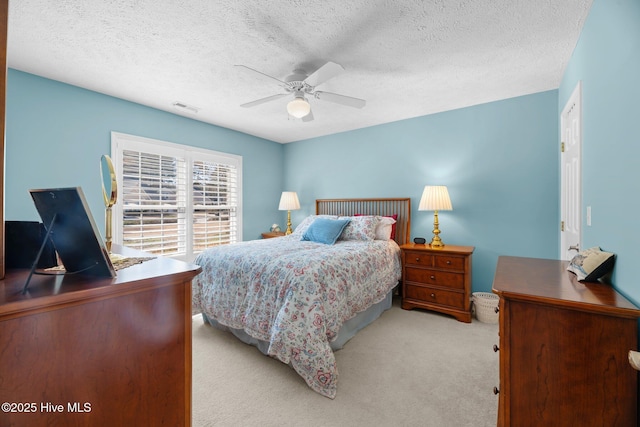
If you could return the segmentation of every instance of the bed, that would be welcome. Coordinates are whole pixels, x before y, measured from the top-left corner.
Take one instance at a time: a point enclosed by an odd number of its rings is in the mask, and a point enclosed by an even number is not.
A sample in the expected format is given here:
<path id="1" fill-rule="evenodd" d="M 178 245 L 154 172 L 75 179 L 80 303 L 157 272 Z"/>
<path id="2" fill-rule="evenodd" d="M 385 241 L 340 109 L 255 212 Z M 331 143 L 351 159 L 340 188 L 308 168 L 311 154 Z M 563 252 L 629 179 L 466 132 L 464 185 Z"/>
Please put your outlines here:
<path id="1" fill-rule="evenodd" d="M 392 294 L 401 277 L 400 246 L 408 241 L 410 230 L 410 198 L 387 198 L 383 199 L 324 199 L 316 201 L 316 214 L 305 217 L 290 236 L 249 241 L 206 249 L 195 261 L 203 270 L 193 281 L 193 306 L 202 312 L 205 323 L 231 332 L 244 342 L 254 345 L 264 353 L 292 366 L 313 390 L 332 399 L 336 396 L 338 375 L 334 352 L 339 349 L 358 331 L 379 317 L 382 312 L 391 307 Z M 332 230 L 328 241 L 323 241 L 326 227 L 343 227 L 340 231 Z M 337 233 L 340 237 L 334 242 L 330 241 Z"/>

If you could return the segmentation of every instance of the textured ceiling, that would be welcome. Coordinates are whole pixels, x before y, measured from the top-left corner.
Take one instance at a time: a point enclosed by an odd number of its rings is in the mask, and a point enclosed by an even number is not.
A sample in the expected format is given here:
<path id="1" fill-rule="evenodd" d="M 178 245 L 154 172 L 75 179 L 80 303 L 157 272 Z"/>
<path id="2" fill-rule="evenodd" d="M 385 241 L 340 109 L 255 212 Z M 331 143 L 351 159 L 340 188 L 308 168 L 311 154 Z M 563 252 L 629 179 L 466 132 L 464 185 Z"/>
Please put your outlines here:
<path id="1" fill-rule="evenodd" d="M 283 143 L 325 135 L 557 88 L 593 0 L 335 0 L 325 1 L 287 0 L 10 0 L 8 58 L 9 67 Z M 233 65 L 245 65 L 282 80 L 298 67 L 312 73 L 329 60 L 342 65 L 346 71 L 322 84 L 317 89 L 367 100 L 363 110 L 311 98 L 314 121 L 291 120 L 286 111 L 287 97 L 251 108 L 241 108 L 240 104 L 283 92 L 276 81 Z M 172 106 L 175 101 L 198 108 L 197 114 L 179 112 Z"/>

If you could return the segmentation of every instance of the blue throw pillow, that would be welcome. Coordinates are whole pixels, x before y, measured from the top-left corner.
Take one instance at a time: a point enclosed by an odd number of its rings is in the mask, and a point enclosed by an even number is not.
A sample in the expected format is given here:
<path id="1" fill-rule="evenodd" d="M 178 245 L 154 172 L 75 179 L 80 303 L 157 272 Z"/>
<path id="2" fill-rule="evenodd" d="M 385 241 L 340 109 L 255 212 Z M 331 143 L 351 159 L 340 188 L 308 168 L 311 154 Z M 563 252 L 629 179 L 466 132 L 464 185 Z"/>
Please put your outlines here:
<path id="1" fill-rule="evenodd" d="M 307 229 L 303 235 L 302 240 L 333 245 L 341 234 L 344 229 L 350 221 L 349 219 L 338 219 L 316 218 Z"/>

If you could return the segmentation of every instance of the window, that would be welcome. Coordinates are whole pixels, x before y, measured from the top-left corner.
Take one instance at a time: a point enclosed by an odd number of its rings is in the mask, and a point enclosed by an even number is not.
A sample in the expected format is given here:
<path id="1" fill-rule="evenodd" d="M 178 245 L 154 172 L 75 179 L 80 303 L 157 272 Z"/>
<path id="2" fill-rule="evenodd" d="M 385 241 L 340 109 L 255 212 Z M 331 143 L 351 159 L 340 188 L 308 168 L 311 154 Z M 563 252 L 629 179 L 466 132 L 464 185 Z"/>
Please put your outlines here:
<path id="1" fill-rule="evenodd" d="M 200 252 L 208 247 L 241 241 L 241 192 L 242 158 L 238 156 L 150 139 L 112 132 L 112 155 L 118 183 L 118 200 L 114 206 L 114 242 L 129 247 L 164 256 L 170 256 L 190 261 Z"/>

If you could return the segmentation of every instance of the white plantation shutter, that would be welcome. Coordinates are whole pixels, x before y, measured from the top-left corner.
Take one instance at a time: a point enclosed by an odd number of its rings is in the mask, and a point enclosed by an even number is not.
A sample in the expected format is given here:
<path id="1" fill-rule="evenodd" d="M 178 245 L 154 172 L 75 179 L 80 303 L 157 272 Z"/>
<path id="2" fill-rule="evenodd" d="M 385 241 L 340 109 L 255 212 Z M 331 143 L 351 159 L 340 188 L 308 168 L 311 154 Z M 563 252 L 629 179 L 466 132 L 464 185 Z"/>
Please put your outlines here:
<path id="1" fill-rule="evenodd" d="M 231 243 L 237 241 L 238 225 L 237 207 L 238 203 L 238 169 L 232 165 L 213 162 L 199 161 L 193 161 L 192 165 L 193 177 L 193 245 L 194 253 L 200 252 L 208 247 Z"/>
<path id="2" fill-rule="evenodd" d="M 155 254 L 192 260 L 195 255 L 208 247 L 241 241 L 241 157 L 112 132 L 112 152 L 119 188 L 118 200 L 114 208 L 114 242 Z"/>
<path id="3" fill-rule="evenodd" d="M 122 174 L 123 178 L 121 182 L 123 226 L 122 245 L 161 255 L 186 255 L 186 171 L 184 158 L 154 154 L 128 150 L 123 150 Z"/>

